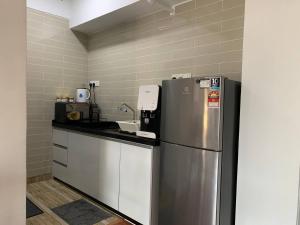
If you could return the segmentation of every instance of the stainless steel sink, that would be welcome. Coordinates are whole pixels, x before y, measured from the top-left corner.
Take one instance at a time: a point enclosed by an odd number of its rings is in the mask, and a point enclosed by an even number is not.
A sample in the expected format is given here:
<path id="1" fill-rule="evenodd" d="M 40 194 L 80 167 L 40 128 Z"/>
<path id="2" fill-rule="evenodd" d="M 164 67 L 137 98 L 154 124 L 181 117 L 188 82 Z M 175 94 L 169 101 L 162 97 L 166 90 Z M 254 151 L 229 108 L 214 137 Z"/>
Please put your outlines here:
<path id="1" fill-rule="evenodd" d="M 121 131 L 125 131 L 130 133 L 134 133 L 139 130 L 140 130 L 140 121 L 138 120 L 130 120 L 126 121 L 116 121 L 118 124 L 121 130 Z"/>

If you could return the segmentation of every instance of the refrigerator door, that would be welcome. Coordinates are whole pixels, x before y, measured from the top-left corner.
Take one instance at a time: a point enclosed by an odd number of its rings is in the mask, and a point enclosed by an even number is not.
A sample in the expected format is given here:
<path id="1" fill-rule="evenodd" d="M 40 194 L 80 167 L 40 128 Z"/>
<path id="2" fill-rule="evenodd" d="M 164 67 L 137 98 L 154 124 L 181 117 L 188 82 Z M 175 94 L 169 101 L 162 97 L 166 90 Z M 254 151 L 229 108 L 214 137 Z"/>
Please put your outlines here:
<path id="1" fill-rule="evenodd" d="M 220 162 L 222 152 L 209 151 L 181 146 L 162 142 L 161 145 L 161 160 L 160 183 L 159 221 L 158 225 L 219 225 L 218 219 L 219 197 Z"/>
<path id="2" fill-rule="evenodd" d="M 222 151 L 222 140 L 221 136 L 222 124 L 222 112 L 223 88 L 224 78 L 220 77 L 212 78 L 202 78 L 183 79 L 163 81 L 162 90 L 162 108 L 161 131 L 161 140 L 171 143 L 173 143 L 198 148 L 209 149 L 217 151 Z M 212 84 L 216 81 L 217 85 Z"/>

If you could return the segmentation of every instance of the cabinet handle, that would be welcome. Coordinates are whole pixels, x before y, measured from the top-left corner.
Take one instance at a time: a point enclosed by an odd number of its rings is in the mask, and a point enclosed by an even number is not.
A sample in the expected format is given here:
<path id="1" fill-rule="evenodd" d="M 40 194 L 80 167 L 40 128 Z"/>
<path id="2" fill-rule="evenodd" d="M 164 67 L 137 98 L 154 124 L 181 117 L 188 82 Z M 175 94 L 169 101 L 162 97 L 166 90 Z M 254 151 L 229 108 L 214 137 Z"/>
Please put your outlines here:
<path id="1" fill-rule="evenodd" d="M 68 149 L 68 148 L 62 145 L 57 144 L 53 144 L 54 146 L 60 148 L 64 149 Z"/>
<path id="2" fill-rule="evenodd" d="M 298 198 L 297 213 L 297 218 L 296 225 L 300 225 L 299 221 L 300 219 L 300 165 L 299 168 L 299 177 L 298 192 Z"/>
<path id="3" fill-rule="evenodd" d="M 67 165 L 56 160 L 53 160 L 53 162 L 67 168 L 68 166 Z"/>

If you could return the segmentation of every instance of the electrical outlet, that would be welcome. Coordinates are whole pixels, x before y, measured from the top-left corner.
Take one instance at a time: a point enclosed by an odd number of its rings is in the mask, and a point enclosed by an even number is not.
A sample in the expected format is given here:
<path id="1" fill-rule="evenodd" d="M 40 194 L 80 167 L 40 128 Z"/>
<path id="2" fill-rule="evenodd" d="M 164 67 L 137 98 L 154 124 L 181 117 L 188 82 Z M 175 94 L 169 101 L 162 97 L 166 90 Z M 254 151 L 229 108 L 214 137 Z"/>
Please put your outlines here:
<path id="1" fill-rule="evenodd" d="M 178 79 L 191 78 L 192 76 L 192 74 L 190 73 L 185 73 L 181 74 L 172 74 L 172 79 Z"/>
<path id="2" fill-rule="evenodd" d="M 98 81 L 92 81 L 88 82 L 91 84 L 95 84 L 95 87 L 99 87 L 100 86 L 100 82 Z"/>

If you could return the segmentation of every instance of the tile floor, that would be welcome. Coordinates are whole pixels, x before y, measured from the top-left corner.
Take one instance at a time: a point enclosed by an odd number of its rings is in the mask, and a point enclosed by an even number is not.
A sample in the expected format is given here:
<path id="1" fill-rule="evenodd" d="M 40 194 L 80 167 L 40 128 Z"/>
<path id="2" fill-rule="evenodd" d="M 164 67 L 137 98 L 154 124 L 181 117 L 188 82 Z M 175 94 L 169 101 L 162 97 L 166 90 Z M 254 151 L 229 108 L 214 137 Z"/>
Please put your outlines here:
<path id="1" fill-rule="evenodd" d="M 27 197 L 42 210 L 44 213 L 27 219 L 27 225 L 69 225 L 65 221 L 55 214 L 51 209 L 58 207 L 77 200 L 84 199 L 90 203 L 94 205 L 107 211 L 107 209 L 105 209 L 69 188 L 56 180 L 50 179 L 50 180 L 33 183 L 28 184 L 27 189 Z M 131 224 L 111 212 L 112 216 L 93 225 L 129 225 Z"/>

